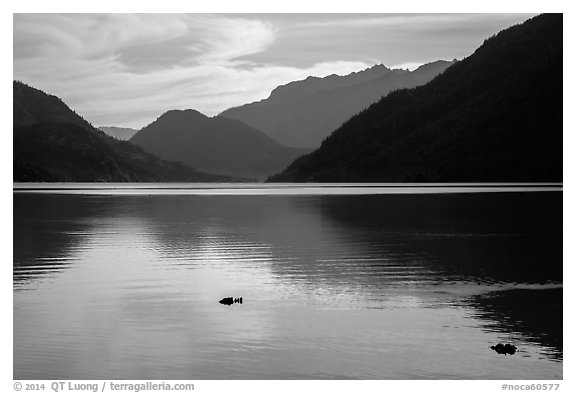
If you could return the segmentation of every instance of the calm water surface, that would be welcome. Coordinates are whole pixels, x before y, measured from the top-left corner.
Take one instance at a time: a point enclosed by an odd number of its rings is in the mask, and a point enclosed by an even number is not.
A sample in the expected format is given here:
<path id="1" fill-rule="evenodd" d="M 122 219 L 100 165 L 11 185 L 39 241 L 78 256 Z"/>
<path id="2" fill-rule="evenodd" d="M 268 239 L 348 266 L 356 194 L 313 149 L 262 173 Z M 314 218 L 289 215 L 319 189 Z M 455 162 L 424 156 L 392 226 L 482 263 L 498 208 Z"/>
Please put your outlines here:
<path id="1" fill-rule="evenodd" d="M 352 378 L 401 379 L 562 379 L 562 192 L 533 192 L 379 195 L 150 195 L 145 189 L 126 195 L 81 195 L 38 193 L 14 193 L 14 379 L 297 379 Z M 514 343 L 520 350 L 513 356 L 499 355 L 489 347 L 498 343 Z M 243 304 L 221 305 L 219 299 L 243 296 Z"/>

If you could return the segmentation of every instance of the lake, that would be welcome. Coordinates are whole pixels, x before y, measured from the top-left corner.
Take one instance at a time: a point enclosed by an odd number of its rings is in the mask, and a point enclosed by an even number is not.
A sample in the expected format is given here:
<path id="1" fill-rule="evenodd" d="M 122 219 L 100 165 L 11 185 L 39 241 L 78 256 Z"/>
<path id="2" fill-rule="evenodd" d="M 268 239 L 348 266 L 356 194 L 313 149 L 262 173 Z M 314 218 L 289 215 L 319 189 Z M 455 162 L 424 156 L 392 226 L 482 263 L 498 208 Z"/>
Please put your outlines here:
<path id="1" fill-rule="evenodd" d="M 238 191 L 227 187 L 71 185 L 62 186 L 38 185 L 14 191 L 13 313 L 14 379 L 531 379 L 563 379 L 562 306 L 562 192 L 560 187 L 504 187 L 481 185 L 470 187 L 349 187 L 245 186 Z M 500 355 L 489 347 L 510 342 L 518 348 L 514 355 Z M 224 297 L 242 297 L 244 302 L 225 305 L 218 303 Z"/>

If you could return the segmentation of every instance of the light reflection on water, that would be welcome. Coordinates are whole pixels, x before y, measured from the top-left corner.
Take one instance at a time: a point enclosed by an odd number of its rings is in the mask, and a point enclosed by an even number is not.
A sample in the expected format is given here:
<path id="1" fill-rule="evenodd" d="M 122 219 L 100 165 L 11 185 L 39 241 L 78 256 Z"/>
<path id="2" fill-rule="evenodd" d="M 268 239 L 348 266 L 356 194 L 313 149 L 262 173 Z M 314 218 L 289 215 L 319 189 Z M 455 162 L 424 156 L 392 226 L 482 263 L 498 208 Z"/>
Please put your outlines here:
<path id="1" fill-rule="evenodd" d="M 561 192 L 488 195 L 253 196 L 132 195 L 116 196 L 14 194 L 14 379 L 240 379 L 343 378 L 414 379 L 419 378 L 562 379 L 562 196 Z M 502 341 L 515 343 L 520 350 L 515 356 L 499 356 L 488 347 Z M 217 301 L 225 296 L 244 297 L 243 305 L 222 306 Z"/>

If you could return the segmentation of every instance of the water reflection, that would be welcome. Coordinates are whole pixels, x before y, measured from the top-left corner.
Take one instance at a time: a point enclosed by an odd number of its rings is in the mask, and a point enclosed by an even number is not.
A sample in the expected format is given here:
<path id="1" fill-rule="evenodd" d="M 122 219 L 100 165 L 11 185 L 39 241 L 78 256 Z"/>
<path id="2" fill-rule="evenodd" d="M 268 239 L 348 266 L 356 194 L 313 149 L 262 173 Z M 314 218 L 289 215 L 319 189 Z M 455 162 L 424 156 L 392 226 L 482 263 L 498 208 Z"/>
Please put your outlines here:
<path id="1" fill-rule="evenodd" d="M 561 367 L 535 362 L 540 354 L 557 361 L 562 359 L 562 303 L 561 288 L 562 278 L 562 193 L 509 194 L 334 196 L 87 196 L 16 194 L 14 198 L 15 377 L 162 378 L 468 378 L 561 377 Z M 510 374 L 502 374 L 488 346 L 504 334 L 526 347 Z M 451 356 L 442 347 L 456 338 L 462 340 L 462 358 Z M 216 301 L 231 295 L 244 298 L 243 307 L 221 307 Z M 73 353 L 96 350 L 89 364 L 80 364 Z M 462 366 L 473 358 L 486 374 Z M 24 294 L 30 288 L 37 288 L 40 295 Z M 537 323 L 545 313 L 548 324 Z M 38 326 L 45 326 L 44 334 L 38 334 Z M 37 348 L 50 348 L 50 354 Z"/>
<path id="2" fill-rule="evenodd" d="M 512 335 L 521 336 L 525 339 L 539 344 L 542 348 L 540 352 L 543 356 L 560 361 L 563 357 L 563 341 L 562 310 L 563 300 L 561 287 L 554 289 L 539 289 L 534 290 L 518 289 L 507 291 L 495 292 L 473 297 L 470 301 L 476 310 L 475 317 L 480 318 L 485 322 L 483 328 L 493 331 L 497 331 Z"/>
<path id="3" fill-rule="evenodd" d="M 14 219 L 13 223 L 14 235 L 14 245 L 13 252 L 14 284 L 17 289 L 23 286 L 26 282 L 35 278 L 60 272 L 74 262 L 84 239 L 90 236 L 93 225 L 92 218 L 106 212 L 99 211 L 88 201 L 72 196 L 67 196 L 43 198 L 36 195 L 23 195 L 15 194 L 13 199 L 14 207 Z"/>
<path id="4" fill-rule="evenodd" d="M 539 283 L 562 280 L 562 213 L 562 193 L 503 193 L 499 194 L 433 195 L 375 196 L 331 198 L 321 207 L 330 217 L 346 226 L 351 236 L 369 237 L 367 243 L 386 244 L 392 254 L 408 259 L 416 256 L 442 271 L 442 275 L 448 279 Z M 551 263 L 542 269 L 544 261 L 556 261 Z"/>

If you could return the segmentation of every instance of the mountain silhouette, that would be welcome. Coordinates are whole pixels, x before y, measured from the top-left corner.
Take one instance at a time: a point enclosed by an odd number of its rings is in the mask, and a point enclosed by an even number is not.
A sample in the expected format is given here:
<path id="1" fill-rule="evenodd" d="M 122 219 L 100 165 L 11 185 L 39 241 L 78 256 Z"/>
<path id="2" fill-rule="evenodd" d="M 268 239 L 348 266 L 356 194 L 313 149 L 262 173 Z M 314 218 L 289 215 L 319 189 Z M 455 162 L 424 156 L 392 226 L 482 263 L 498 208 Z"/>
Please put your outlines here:
<path id="1" fill-rule="evenodd" d="M 61 99 L 55 96 L 47 94 L 40 90 L 31 87 L 18 81 L 13 81 L 13 127 L 17 128 L 35 125 L 44 123 L 58 123 L 75 125 L 89 129 L 93 128 L 89 123 L 74 111 L 69 108 Z"/>
<path id="2" fill-rule="evenodd" d="M 139 131 L 136 129 L 123 127 L 109 126 L 101 126 L 97 128 L 102 131 L 108 135 L 113 137 L 119 140 L 128 140 Z"/>
<path id="3" fill-rule="evenodd" d="M 119 141 L 97 129 L 72 110 L 58 97 L 50 95 L 14 80 L 13 85 L 13 181 L 18 182 L 146 182 L 169 181 L 212 182 L 231 181 L 229 177 L 217 176 L 199 172 L 184 164 L 164 161 L 125 141 Z"/>
<path id="4" fill-rule="evenodd" d="M 377 65 L 362 71 L 343 76 L 331 75 L 323 78 L 311 77 L 301 81 L 296 81 L 276 88 L 267 99 L 223 111 L 219 116 L 239 120 L 266 133 L 271 137 L 284 145 L 291 146 L 317 148 L 327 136 L 349 118 L 395 89 L 419 86 L 431 80 L 454 62 L 438 61 L 424 65 L 413 71 L 397 69 L 389 69 L 382 65 Z"/>
<path id="5" fill-rule="evenodd" d="M 203 171 L 238 177 L 263 179 L 283 169 L 297 157 L 310 152 L 310 149 L 301 149 L 282 146 L 261 132 L 239 121 L 220 117 L 208 117 L 197 111 L 190 110 L 173 110 L 166 112 L 131 138 L 130 142 L 163 159 L 181 161 Z"/>
<path id="6" fill-rule="evenodd" d="M 330 135 L 316 151 L 295 161 L 282 173 L 269 179 L 276 181 L 355 182 L 562 182 L 563 82 L 562 14 L 544 14 L 503 31 L 489 39 L 469 57 L 455 64 L 429 83 L 420 87 L 395 91 L 352 118 Z"/>

